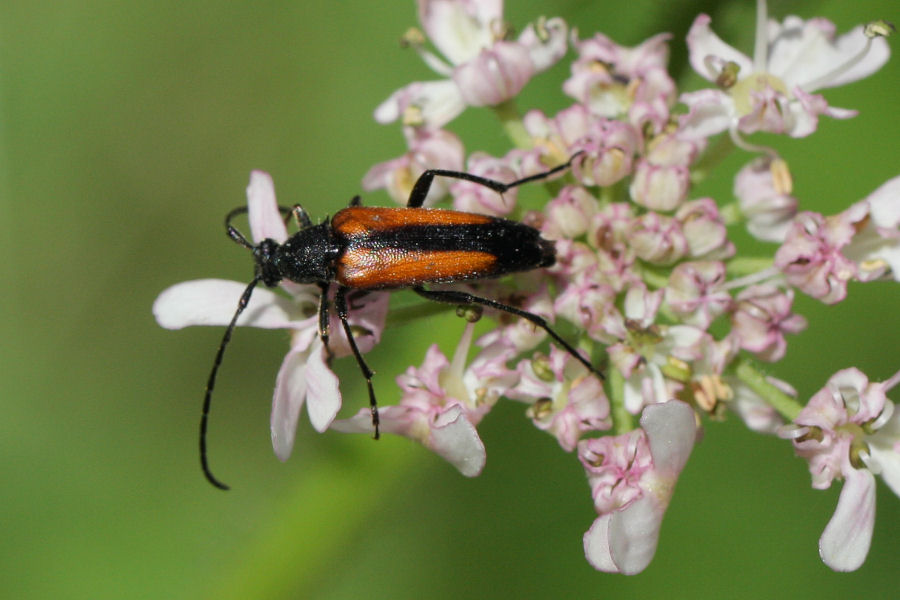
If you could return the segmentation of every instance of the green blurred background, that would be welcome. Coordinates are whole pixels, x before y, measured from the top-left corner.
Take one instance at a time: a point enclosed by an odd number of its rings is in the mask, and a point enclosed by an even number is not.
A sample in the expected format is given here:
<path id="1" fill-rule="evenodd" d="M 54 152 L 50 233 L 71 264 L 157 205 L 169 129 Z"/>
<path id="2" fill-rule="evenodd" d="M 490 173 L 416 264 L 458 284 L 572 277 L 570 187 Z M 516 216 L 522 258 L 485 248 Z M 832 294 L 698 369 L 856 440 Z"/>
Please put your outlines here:
<path id="1" fill-rule="evenodd" d="M 503 403 L 481 426 L 489 460 L 482 477 L 468 481 L 436 457 L 405 440 L 314 433 L 303 415 L 293 459 L 282 465 L 271 452 L 268 429 L 270 395 L 287 340 L 282 332 L 239 330 L 219 380 L 210 440 L 212 464 L 234 490 L 224 494 L 207 485 L 197 466 L 196 436 L 203 386 L 222 330 L 201 328 L 172 332 L 157 328 L 149 309 L 158 292 L 174 282 L 201 277 L 251 278 L 250 258 L 223 235 L 222 217 L 242 202 L 250 169 L 271 171 L 282 203 L 302 202 L 316 218 L 334 211 L 360 190 L 361 177 L 371 165 L 405 150 L 399 128 L 374 124 L 373 107 L 407 81 L 432 77 L 413 52 L 398 49 L 399 35 L 416 21 L 412 1 L 202 2 L 4 2 L 0 5 L 0 199 L 3 249 L 2 344 L 4 379 L 0 420 L 2 503 L 0 594 L 3 598 L 550 598 L 747 597 L 894 597 L 896 588 L 900 501 L 879 482 L 876 529 L 868 562 L 855 574 L 834 574 L 820 563 L 815 543 L 835 507 L 839 488 L 813 492 L 805 466 L 783 441 L 750 433 L 737 421 L 709 424 L 682 478 L 666 518 L 656 559 L 643 574 L 629 578 L 596 573 L 583 559 L 581 537 L 595 516 L 579 462 L 521 417 L 521 406 Z M 808 140 L 776 140 L 794 169 L 797 194 L 809 209 L 835 213 L 900 172 L 897 99 L 900 95 L 900 63 L 895 59 L 872 78 L 825 94 L 833 104 L 862 111 L 850 121 L 823 120 L 820 131 Z M 808 397 L 836 370 L 856 364 L 877 381 L 897 370 L 898 292 L 896 284 L 853 285 L 848 301 L 829 308 L 800 297 L 796 308 L 811 319 L 808 331 L 790 340 L 788 357 L 772 370 Z M 710 12 L 717 32 L 751 50 L 754 2 L 510 0 L 506 16 L 518 29 L 540 14 L 564 16 L 586 36 L 599 30 L 630 46 L 659 31 L 672 31 L 674 73 L 696 83 L 685 70 L 684 34 L 698 11 Z M 394 403 L 393 378 L 405 364 L 418 364 L 437 327 L 416 324 L 391 330 L 370 358 L 383 404 Z M 772 15 L 829 16 L 842 31 L 870 18 L 898 19 L 896 1 L 833 2 L 772 2 Z M 505 151 L 507 144 L 488 111 L 472 110 L 452 126 L 472 150 Z M 569 103 L 558 90 L 569 69 L 563 63 L 528 86 L 522 103 L 555 111 Z M 345 402 L 352 412 L 365 403 L 362 384 L 353 364 L 340 366 Z M 696 191 L 731 199 L 730 173 L 749 157 L 730 156 L 725 172 Z M 463 329 L 457 319 L 444 315 L 447 351 Z M 389 202 L 380 192 L 365 197 L 371 205 Z"/>

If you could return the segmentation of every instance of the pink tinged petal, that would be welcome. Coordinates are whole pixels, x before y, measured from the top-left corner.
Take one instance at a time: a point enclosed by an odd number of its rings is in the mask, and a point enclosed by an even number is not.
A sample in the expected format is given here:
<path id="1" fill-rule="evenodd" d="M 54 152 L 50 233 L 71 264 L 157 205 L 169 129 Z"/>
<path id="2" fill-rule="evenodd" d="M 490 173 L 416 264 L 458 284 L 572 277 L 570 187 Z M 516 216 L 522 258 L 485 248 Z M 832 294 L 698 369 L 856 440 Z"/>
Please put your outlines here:
<path id="1" fill-rule="evenodd" d="M 438 129 L 462 113 L 466 106 L 456 85 L 451 79 L 434 81 L 415 82 L 396 91 L 374 110 L 374 119 L 384 125 L 401 119 L 407 125 L 418 125 L 430 129 Z"/>
<path id="2" fill-rule="evenodd" d="M 833 118 L 846 119 L 855 117 L 859 111 L 830 107 L 823 96 L 809 94 L 798 88 L 793 91 L 797 102 L 788 103 L 788 109 L 791 117 L 787 121 L 790 125 L 787 133 L 792 137 L 804 137 L 814 132 L 817 127 L 819 115 L 825 115 Z"/>
<path id="3" fill-rule="evenodd" d="M 516 187 L 502 195 L 484 186 L 469 181 L 457 180 L 450 184 L 450 188 L 453 198 L 453 205 L 456 210 L 496 216 L 507 215 L 514 209 L 517 195 Z M 507 161 L 495 158 L 481 152 L 474 152 L 469 158 L 466 172 L 498 181 L 512 181 L 518 178 L 516 172 L 509 166 Z"/>
<path id="4" fill-rule="evenodd" d="M 788 231 L 784 242 L 775 255 L 775 266 L 782 270 L 789 282 L 811 296 L 829 304 L 841 301 L 846 295 L 847 282 L 856 275 L 857 266 L 841 253 L 841 249 L 849 243 L 856 232 L 851 218 L 843 214 L 826 218 L 818 213 L 802 212 L 797 215 Z"/>
<path id="5" fill-rule="evenodd" d="M 380 428 L 381 433 L 390 433 L 402 435 L 406 435 L 414 418 L 418 416 L 419 411 L 411 410 L 407 406 L 394 405 L 379 408 Z M 375 433 L 372 424 L 371 411 L 365 407 L 349 418 L 333 420 L 329 429 L 345 433 Z"/>
<path id="6" fill-rule="evenodd" d="M 739 200 L 741 212 L 748 218 L 747 229 L 756 238 L 765 241 L 780 242 L 784 240 L 793 219 L 797 212 L 797 200 L 788 194 L 776 178 L 779 167 L 770 157 L 760 157 L 743 166 L 734 180 L 734 193 Z"/>
<path id="7" fill-rule="evenodd" d="M 680 95 L 680 101 L 689 107 L 688 113 L 683 115 L 679 119 L 679 135 L 682 139 L 693 140 L 705 139 L 729 129 L 735 116 L 735 108 L 733 99 L 721 90 L 707 89 Z"/>
<path id="8" fill-rule="evenodd" d="M 655 164 L 648 160 L 639 160 L 636 167 L 633 180 L 629 190 L 632 199 L 638 204 L 652 210 L 661 211 L 670 211 L 677 207 L 686 197 L 690 184 L 690 172 L 687 167 L 679 165 L 661 165 Z"/>
<path id="9" fill-rule="evenodd" d="M 866 469 L 859 470 L 851 467 L 844 473 L 845 479 L 836 510 L 824 531 L 819 541 L 820 556 L 827 566 L 837 571 L 853 571 L 860 567 L 866 558 L 870 546 L 875 514 L 875 482 L 873 474 Z"/>
<path id="10" fill-rule="evenodd" d="M 477 56 L 456 68 L 453 75 L 453 79 L 457 85 L 465 103 L 471 106 L 495 106 L 517 95 L 534 74 L 534 66 L 525 47 L 511 42 L 498 42 L 489 49 L 482 50 Z"/>
<path id="11" fill-rule="evenodd" d="M 177 329 L 197 325 L 225 326 L 229 324 L 237 308 L 238 302 L 247 285 L 243 283 L 217 279 L 205 279 L 179 283 L 164 290 L 157 298 L 153 306 L 153 313 L 159 325 L 168 329 Z M 256 287 L 247 307 L 238 319 L 237 326 L 251 326 L 270 329 L 295 328 L 299 323 L 291 317 L 294 307 L 291 301 L 269 290 Z"/>
<path id="12" fill-rule="evenodd" d="M 750 74 L 753 70 L 753 64 L 750 58 L 724 42 L 709 28 L 711 19 L 706 13 L 697 16 L 687 36 L 690 63 L 696 72 L 708 80 L 715 82 L 721 71 L 716 67 L 728 62 L 735 62 L 739 67 L 739 73 L 742 77 Z"/>
<path id="13" fill-rule="evenodd" d="M 554 237 L 567 238 L 572 239 L 587 233 L 591 221 L 598 208 L 596 201 L 587 190 L 579 186 L 566 186 L 559 193 L 546 207 L 547 219 L 542 227 L 545 234 L 550 233 Z"/>
<path id="14" fill-rule="evenodd" d="M 559 18 L 553 18 L 537 25 L 543 29 L 540 37 L 535 30 L 535 24 L 529 24 L 519 37 L 518 42 L 528 49 L 530 57 L 536 72 L 541 72 L 558 62 L 566 53 L 568 49 L 568 28 L 565 22 Z"/>
<path id="15" fill-rule="evenodd" d="M 490 26 L 502 23 L 502 10 L 503 4 L 501 0 L 478 0 L 471 2 L 462 2 L 455 0 L 418 0 L 419 18 L 429 39 L 453 64 L 460 64 L 472 58 L 481 49 L 490 46 L 495 39 Z"/>
<path id="16" fill-rule="evenodd" d="M 653 461 L 653 469 L 642 477 L 641 486 L 645 490 L 642 496 L 622 509 L 597 519 L 584 537 L 585 553 L 588 561 L 599 570 L 629 574 L 639 573 L 647 567 L 655 554 L 662 520 L 677 479 L 691 452 L 696 438 L 695 412 L 687 405 L 678 400 L 645 407 L 640 423 L 646 433 Z"/>
<path id="17" fill-rule="evenodd" d="M 719 315 L 731 306 L 732 300 L 730 294 L 720 286 L 726 281 L 725 264 L 715 261 L 698 261 L 679 264 L 671 273 L 669 283 L 665 289 L 665 300 L 670 307 L 685 323 L 705 329 Z"/>
<path id="18" fill-rule="evenodd" d="M 690 249 L 679 222 L 674 219 L 655 212 L 649 212 L 632 220 L 627 228 L 627 237 L 629 244 L 639 258 L 653 263 L 667 265 L 672 264 L 686 255 Z"/>
<path id="19" fill-rule="evenodd" d="M 624 310 L 626 318 L 633 321 L 638 321 L 641 325 L 646 326 L 652 324 L 663 300 L 663 290 L 658 290 L 650 291 L 643 285 L 628 288 L 624 302 Z"/>
<path id="20" fill-rule="evenodd" d="M 675 214 L 675 218 L 681 222 L 684 234 L 690 249 L 691 255 L 696 258 L 701 257 L 712 259 L 718 259 L 730 257 L 735 251 L 733 243 L 728 240 L 726 228 L 719 214 L 716 203 L 710 198 L 700 198 L 683 204 Z"/>
<path id="21" fill-rule="evenodd" d="M 278 208 L 273 181 L 270 175 L 265 172 L 256 170 L 251 172 L 250 182 L 247 189 L 248 209 L 248 215 L 252 237 L 255 243 L 270 238 L 282 244 L 288 237 L 287 230 L 282 216 Z"/>
<path id="22" fill-rule="evenodd" d="M 424 445 L 451 463 L 466 477 L 474 477 L 479 475 L 483 469 L 486 461 L 486 455 L 485 448 L 474 426 L 465 416 L 462 407 L 458 405 L 454 405 L 437 417 L 432 425 L 430 439 L 423 441 Z"/>
<path id="23" fill-rule="evenodd" d="M 451 463 L 466 477 L 476 477 L 483 469 L 486 459 L 486 452 L 474 426 L 466 418 L 462 406 L 455 404 L 443 412 L 435 415 L 427 406 L 423 411 L 407 404 L 380 408 L 381 432 L 401 435 L 420 443 Z M 369 409 L 362 409 L 355 415 L 347 419 L 335 420 L 331 425 L 331 429 L 347 433 L 372 433 L 371 415 Z"/>
<path id="24" fill-rule="evenodd" d="M 639 414 L 643 407 L 663 402 L 669 397 L 664 375 L 655 363 L 647 363 L 644 368 L 639 371 L 632 372 L 631 376 L 625 381 L 624 390 L 624 404 L 627 411 L 633 414 Z"/>

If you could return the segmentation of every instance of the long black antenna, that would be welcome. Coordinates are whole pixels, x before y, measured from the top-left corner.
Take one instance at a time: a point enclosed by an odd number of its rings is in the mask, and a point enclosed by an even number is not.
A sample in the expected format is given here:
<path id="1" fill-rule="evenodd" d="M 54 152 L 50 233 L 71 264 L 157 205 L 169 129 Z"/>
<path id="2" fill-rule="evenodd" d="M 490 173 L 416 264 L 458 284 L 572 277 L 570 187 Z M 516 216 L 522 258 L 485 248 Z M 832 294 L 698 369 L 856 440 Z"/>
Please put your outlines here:
<path id="1" fill-rule="evenodd" d="M 222 490 L 228 490 L 229 486 L 220 481 L 211 473 L 207 459 L 206 440 L 208 417 L 210 409 L 212 395 L 218 370 L 222 360 L 226 346 L 229 342 L 237 320 L 248 304 L 255 286 L 262 280 L 261 275 L 257 275 L 247 286 L 240 299 L 233 317 L 225 331 L 223 338 L 219 346 L 207 384 L 202 410 L 199 441 L 201 465 L 204 475 L 211 484 Z"/>

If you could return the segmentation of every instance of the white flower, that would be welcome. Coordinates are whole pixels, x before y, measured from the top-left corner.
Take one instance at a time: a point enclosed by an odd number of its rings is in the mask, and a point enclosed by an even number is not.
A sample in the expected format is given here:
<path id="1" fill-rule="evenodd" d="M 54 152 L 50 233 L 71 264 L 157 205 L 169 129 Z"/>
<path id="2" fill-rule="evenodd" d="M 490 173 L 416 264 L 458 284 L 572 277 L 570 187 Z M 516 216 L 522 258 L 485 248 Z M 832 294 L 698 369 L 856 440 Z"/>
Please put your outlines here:
<path id="1" fill-rule="evenodd" d="M 681 99 L 691 111 L 681 119 L 681 131 L 685 136 L 707 137 L 726 130 L 745 133 L 764 131 L 802 137 L 815 132 L 820 114 L 842 119 L 855 116 L 855 111 L 830 107 L 823 97 L 811 94 L 817 90 L 846 84 L 871 75 L 887 61 L 890 51 L 885 39 L 868 37 L 861 25 L 839 37 L 835 37 L 835 26 L 822 17 L 806 21 L 791 15 L 781 23 L 771 21 L 766 24 L 765 3 L 761 2 L 761 10 L 758 19 L 755 53 L 752 59 L 724 42 L 710 30 L 710 16 L 703 14 L 697 17 L 688 35 L 690 63 L 701 76 L 717 84 L 718 88 L 683 94 Z"/>

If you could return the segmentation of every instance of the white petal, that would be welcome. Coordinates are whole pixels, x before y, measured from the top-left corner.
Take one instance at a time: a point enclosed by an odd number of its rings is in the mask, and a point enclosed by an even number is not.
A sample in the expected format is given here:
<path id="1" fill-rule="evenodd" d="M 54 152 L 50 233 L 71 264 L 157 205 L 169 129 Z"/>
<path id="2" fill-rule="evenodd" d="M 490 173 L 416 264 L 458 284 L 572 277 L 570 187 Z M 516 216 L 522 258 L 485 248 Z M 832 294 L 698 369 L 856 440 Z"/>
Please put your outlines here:
<path id="1" fill-rule="evenodd" d="M 900 496 L 900 454 L 897 443 L 900 439 L 900 411 L 889 400 L 885 406 L 885 414 L 891 413 L 889 417 L 873 435 L 867 437 L 867 442 L 869 446 L 871 457 L 877 464 L 880 470 L 880 475 L 894 493 Z"/>
<path id="2" fill-rule="evenodd" d="M 271 437 L 274 451 L 279 460 L 286 461 L 289 457 L 293 448 L 299 414 L 307 394 L 307 379 L 306 375 L 309 352 L 305 349 L 292 349 L 285 358 L 280 369 L 277 378 L 270 421 Z"/>
<path id="3" fill-rule="evenodd" d="M 869 76 L 878 70 L 886 63 L 890 56 L 890 47 L 886 39 L 882 37 L 873 38 L 864 59 L 860 61 L 827 82 L 822 88 L 834 87 L 847 84 Z M 835 52 L 829 54 L 826 58 L 830 67 L 846 62 L 859 53 L 867 42 L 867 38 L 863 32 L 863 26 L 859 26 L 837 38 L 835 44 Z"/>
<path id="4" fill-rule="evenodd" d="M 153 306 L 153 313 L 159 325 L 168 329 L 178 329 L 193 325 L 224 326 L 229 324 L 237 308 L 238 301 L 248 284 L 233 281 L 216 279 L 203 279 L 179 283 L 164 290 L 157 298 Z M 269 290 L 257 287 L 248 305 L 237 322 L 238 326 L 251 326 L 270 329 L 296 327 L 299 322 L 292 320 L 291 313 L 293 306 L 290 301 Z"/>
<path id="5" fill-rule="evenodd" d="M 647 406 L 644 410 L 640 422 L 647 435 L 654 467 L 659 471 L 677 475 L 684 467 L 692 451 L 696 438 L 696 425 L 694 410 L 682 401 L 672 400 L 664 403 Z"/>
<path id="6" fill-rule="evenodd" d="M 583 535 L 583 540 L 585 555 L 587 560 L 594 568 L 604 572 L 610 572 L 615 573 L 620 572 L 618 567 L 613 561 L 609 544 L 609 525 L 611 518 L 611 514 L 602 515 L 596 519 L 588 531 Z"/>
<path id="7" fill-rule="evenodd" d="M 884 450 L 873 444 L 870 448 L 871 455 L 881 469 L 880 476 L 896 495 L 900 496 L 900 454 L 892 448 Z"/>
<path id="8" fill-rule="evenodd" d="M 483 48 L 489 47 L 494 40 L 489 24 L 502 21 L 502 2 L 498 0 L 480 0 L 470 3 L 464 3 L 453 0 L 419 0 L 419 18 L 429 39 L 453 64 L 460 64 L 473 57 Z M 472 10 L 471 15 L 466 9 Z"/>
<path id="9" fill-rule="evenodd" d="M 530 57 L 536 72 L 542 72 L 558 62 L 566 53 L 568 49 L 568 29 L 566 23 L 561 18 L 553 18 L 546 21 L 544 25 L 547 35 L 546 39 L 541 39 L 536 33 L 534 24 L 529 24 L 519 37 L 518 42 L 528 48 Z"/>
<path id="10" fill-rule="evenodd" d="M 867 470 L 851 469 L 845 475 L 845 479 L 835 513 L 824 530 L 819 542 L 820 555 L 825 564 L 836 571 L 852 571 L 860 567 L 864 561 L 870 546 L 875 514 L 875 477 Z"/>
<path id="11" fill-rule="evenodd" d="M 275 194 L 274 184 L 270 175 L 264 171 L 254 170 L 251 174 L 247 192 L 250 228 L 254 242 L 258 243 L 265 239 L 270 238 L 280 243 L 284 242 L 288 237 L 287 230 L 282 216 L 279 210 Z"/>
<path id="12" fill-rule="evenodd" d="M 880 186 L 867 197 L 873 222 L 878 227 L 896 229 L 900 223 L 900 177 L 894 177 Z"/>
<path id="13" fill-rule="evenodd" d="M 666 508 L 660 506 L 652 495 L 645 495 L 622 510 L 612 513 L 609 525 L 608 539 L 612 560 L 620 572 L 627 575 L 636 574 L 642 571 L 648 566 L 654 555 L 657 547 L 661 523 Z"/>
<path id="14" fill-rule="evenodd" d="M 431 449 L 456 467 L 464 476 L 473 477 L 479 475 L 484 467 L 486 460 L 485 448 L 475 428 L 470 421 L 466 419 L 460 406 L 456 405 L 440 415 L 433 425 L 429 444 Z"/>
<path id="15" fill-rule="evenodd" d="M 380 433 L 392 433 L 404 435 L 409 428 L 409 421 L 410 411 L 407 407 L 394 405 L 393 406 L 379 407 Z M 349 418 L 334 420 L 329 429 L 346 433 L 375 433 L 372 424 L 371 412 L 368 408 L 364 408 Z"/>
<path id="16" fill-rule="evenodd" d="M 714 57 L 722 62 L 734 61 L 739 67 L 739 77 L 745 77 L 753 72 L 753 64 L 750 58 L 724 42 L 708 27 L 711 20 L 708 15 L 700 14 L 695 20 L 687 36 L 690 63 L 696 72 L 710 81 L 716 81 L 719 74 L 716 70 L 711 68 L 707 57 Z"/>
<path id="17" fill-rule="evenodd" d="M 311 352 L 306 367 L 306 374 L 308 390 L 307 408 L 311 424 L 320 433 L 325 431 L 331 424 L 341 407 L 342 400 L 339 388 L 338 378 L 328 366 L 326 359 L 326 352 L 320 338 L 316 336 L 311 346 Z"/>
<path id="18" fill-rule="evenodd" d="M 705 139 L 728 129 L 734 118 L 734 103 L 732 98 L 720 90 L 708 89 L 682 94 L 678 100 L 688 106 L 690 112 L 681 116 L 679 122 L 679 135 L 689 140 Z"/>
<path id="19" fill-rule="evenodd" d="M 439 129 L 463 112 L 466 107 L 456 83 L 449 79 L 433 81 L 415 82 L 394 92 L 391 96 L 375 109 L 374 117 L 377 122 L 384 124 L 390 123 L 402 118 L 408 107 L 413 106 L 421 110 L 422 126 L 428 129 Z"/>

